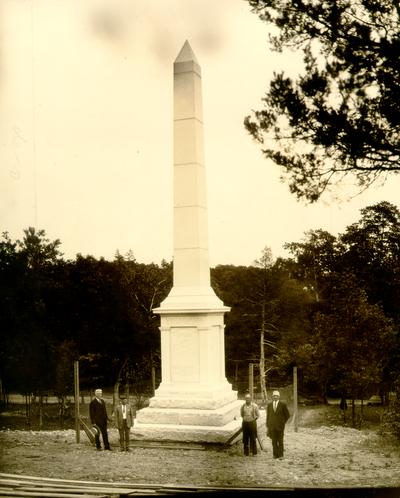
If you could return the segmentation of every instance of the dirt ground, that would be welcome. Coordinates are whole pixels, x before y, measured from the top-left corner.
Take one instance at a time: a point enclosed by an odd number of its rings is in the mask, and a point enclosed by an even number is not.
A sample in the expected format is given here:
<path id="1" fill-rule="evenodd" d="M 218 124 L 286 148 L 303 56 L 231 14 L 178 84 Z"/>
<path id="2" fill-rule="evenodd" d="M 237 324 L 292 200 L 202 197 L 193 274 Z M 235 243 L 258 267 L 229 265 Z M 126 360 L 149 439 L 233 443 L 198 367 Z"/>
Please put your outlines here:
<path id="1" fill-rule="evenodd" d="M 26 431 L 5 429 L 0 432 L 0 472 L 7 473 L 80 480 L 125 481 L 134 483 L 208 486 L 263 487 L 346 487 L 355 486 L 400 487 L 400 445 L 389 436 L 380 436 L 374 428 L 359 430 L 330 423 L 329 411 L 314 408 L 302 411 L 298 433 L 289 425 L 285 434 L 285 459 L 276 461 L 272 457 L 271 444 L 264 434 L 260 434 L 265 449 L 256 456 L 244 457 L 240 442 L 224 450 L 211 449 L 201 450 L 192 449 L 134 448 L 128 453 L 118 451 L 118 432 L 112 427 L 109 432 L 113 452 L 104 451 L 96 452 L 82 431 L 80 444 L 76 444 L 74 431 L 70 429 L 49 431 Z"/>

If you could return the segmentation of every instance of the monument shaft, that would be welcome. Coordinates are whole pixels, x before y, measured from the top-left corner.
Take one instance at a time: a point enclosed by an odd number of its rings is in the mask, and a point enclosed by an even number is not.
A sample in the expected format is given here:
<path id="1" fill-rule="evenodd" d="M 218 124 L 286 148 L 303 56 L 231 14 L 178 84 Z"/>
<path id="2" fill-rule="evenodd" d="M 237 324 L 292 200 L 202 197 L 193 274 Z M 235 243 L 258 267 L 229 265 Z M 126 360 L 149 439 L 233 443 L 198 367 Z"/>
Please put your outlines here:
<path id="1" fill-rule="evenodd" d="M 174 287 L 210 286 L 206 193 L 206 183 L 204 161 L 203 117 L 202 106 L 201 81 L 201 69 L 194 56 L 189 46 L 186 42 L 174 63 Z"/>

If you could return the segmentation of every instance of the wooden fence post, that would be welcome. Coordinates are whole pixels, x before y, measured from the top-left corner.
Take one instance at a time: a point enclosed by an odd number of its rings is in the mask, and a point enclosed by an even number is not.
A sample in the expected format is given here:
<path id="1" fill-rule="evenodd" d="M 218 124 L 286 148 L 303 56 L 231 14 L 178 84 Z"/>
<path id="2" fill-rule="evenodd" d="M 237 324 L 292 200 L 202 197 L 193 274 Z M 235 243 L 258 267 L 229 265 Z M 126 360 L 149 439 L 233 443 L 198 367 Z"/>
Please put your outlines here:
<path id="1" fill-rule="evenodd" d="M 76 443 L 80 443 L 80 415 L 79 404 L 80 400 L 79 389 L 79 361 L 75 361 L 74 364 L 74 390 L 75 412 L 75 423 L 76 439 Z"/>
<path id="2" fill-rule="evenodd" d="M 251 396 L 252 401 L 253 401 L 254 389 L 254 365 L 255 364 L 251 363 L 249 365 L 249 392 Z"/>
<path id="3" fill-rule="evenodd" d="M 156 377 L 155 368 L 156 367 L 152 366 L 151 371 L 152 389 L 153 396 L 155 395 L 156 385 Z"/>
<path id="4" fill-rule="evenodd" d="M 294 366 L 293 369 L 293 411 L 294 431 L 298 433 L 298 389 L 297 370 L 297 366 Z"/>

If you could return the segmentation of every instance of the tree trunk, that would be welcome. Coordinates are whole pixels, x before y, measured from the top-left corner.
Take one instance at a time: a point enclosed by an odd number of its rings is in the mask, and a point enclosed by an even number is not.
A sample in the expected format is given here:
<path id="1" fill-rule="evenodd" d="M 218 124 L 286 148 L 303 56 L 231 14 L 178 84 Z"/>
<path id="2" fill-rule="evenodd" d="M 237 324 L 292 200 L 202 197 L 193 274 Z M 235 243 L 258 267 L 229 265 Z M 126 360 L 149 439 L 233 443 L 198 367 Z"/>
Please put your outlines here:
<path id="1" fill-rule="evenodd" d="M 150 356 L 151 374 L 152 392 L 152 396 L 155 396 L 156 384 L 155 369 L 153 357 L 153 352 L 151 348 L 150 352 Z"/>
<path id="2" fill-rule="evenodd" d="M 365 400 L 361 399 L 361 409 L 360 416 L 359 429 L 361 429 L 363 423 L 364 415 L 364 401 Z"/>
<path id="3" fill-rule="evenodd" d="M 119 398 L 119 389 L 123 372 L 128 362 L 129 358 L 125 358 L 118 372 L 115 384 L 114 383 L 113 398 L 113 405 L 112 409 L 114 410 L 116 404 Z"/>
<path id="4" fill-rule="evenodd" d="M 43 396 L 41 392 L 39 394 L 39 430 L 42 430 L 43 424 Z"/>
<path id="5" fill-rule="evenodd" d="M 65 400 L 64 395 L 62 395 L 58 397 L 59 415 L 59 420 L 60 428 L 62 429 L 64 428 L 64 424 L 65 406 Z"/>
<path id="6" fill-rule="evenodd" d="M 265 337 L 265 304 L 263 301 L 262 308 L 262 317 L 260 337 L 260 358 L 259 365 L 260 381 L 260 385 L 262 400 L 264 407 L 266 404 L 267 396 L 266 385 L 265 362 L 265 349 L 264 345 Z"/>
<path id="7" fill-rule="evenodd" d="M 343 420 L 344 426 L 346 423 L 346 418 L 347 402 L 345 397 L 343 395 L 341 398 L 340 404 L 340 408 L 342 412 L 343 416 Z"/>
<path id="8" fill-rule="evenodd" d="M 30 427 L 31 423 L 31 406 L 30 408 L 31 395 L 26 394 L 25 397 L 25 402 L 26 418 L 26 422 L 29 427 Z"/>
<path id="9" fill-rule="evenodd" d="M 238 362 L 235 362 L 235 378 L 234 376 L 235 380 L 234 389 L 237 390 L 238 390 Z"/>
<path id="10" fill-rule="evenodd" d="M 321 395 L 323 404 L 326 405 L 328 404 L 327 391 L 327 382 L 324 382 L 324 383 L 321 389 L 322 390 Z"/>
<path id="11" fill-rule="evenodd" d="M 113 396 L 113 402 L 112 409 L 114 412 L 114 409 L 116 405 L 119 398 L 119 397 L 120 377 L 117 377 L 117 379 L 114 385 Z"/>
<path id="12" fill-rule="evenodd" d="M 354 429 L 355 425 L 355 400 L 353 397 L 352 402 L 352 426 Z"/>

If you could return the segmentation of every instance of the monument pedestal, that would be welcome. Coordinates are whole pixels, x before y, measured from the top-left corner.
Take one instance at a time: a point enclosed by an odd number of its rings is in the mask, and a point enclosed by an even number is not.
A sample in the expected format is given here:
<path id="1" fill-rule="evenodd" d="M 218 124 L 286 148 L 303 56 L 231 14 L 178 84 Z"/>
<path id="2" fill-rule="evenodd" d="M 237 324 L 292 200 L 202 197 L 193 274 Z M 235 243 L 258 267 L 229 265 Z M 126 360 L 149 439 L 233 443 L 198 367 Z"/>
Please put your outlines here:
<path id="1" fill-rule="evenodd" d="M 226 443 L 241 426 L 240 407 L 243 402 L 237 400 L 237 394 L 226 380 L 225 373 L 224 342 L 224 314 L 229 308 L 225 307 L 210 288 L 206 300 L 204 293 L 186 293 L 184 299 L 182 293 L 177 294 L 175 287 L 162 306 L 156 310 L 161 316 L 162 381 L 148 407 L 138 411 L 132 434 L 134 439 L 145 439 L 193 442 Z M 205 309 L 203 302 L 209 305 L 212 301 L 215 307 Z"/>

